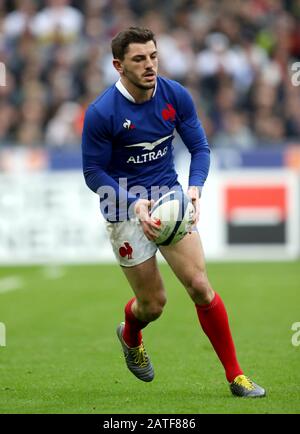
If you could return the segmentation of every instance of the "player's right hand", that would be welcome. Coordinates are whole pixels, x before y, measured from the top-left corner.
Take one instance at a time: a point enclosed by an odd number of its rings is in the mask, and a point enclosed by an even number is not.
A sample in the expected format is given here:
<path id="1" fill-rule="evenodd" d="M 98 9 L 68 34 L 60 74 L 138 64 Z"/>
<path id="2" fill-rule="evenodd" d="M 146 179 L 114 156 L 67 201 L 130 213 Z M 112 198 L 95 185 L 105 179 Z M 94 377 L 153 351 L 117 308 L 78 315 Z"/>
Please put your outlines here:
<path id="1" fill-rule="evenodd" d="M 155 241 L 155 239 L 158 236 L 157 229 L 159 229 L 160 224 L 155 222 L 151 217 L 150 218 L 149 212 L 154 203 L 153 199 L 150 201 L 146 199 L 138 199 L 136 203 L 135 202 L 134 211 L 136 216 L 137 216 L 141 223 L 143 231 L 146 237 L 151 241 Z"/>

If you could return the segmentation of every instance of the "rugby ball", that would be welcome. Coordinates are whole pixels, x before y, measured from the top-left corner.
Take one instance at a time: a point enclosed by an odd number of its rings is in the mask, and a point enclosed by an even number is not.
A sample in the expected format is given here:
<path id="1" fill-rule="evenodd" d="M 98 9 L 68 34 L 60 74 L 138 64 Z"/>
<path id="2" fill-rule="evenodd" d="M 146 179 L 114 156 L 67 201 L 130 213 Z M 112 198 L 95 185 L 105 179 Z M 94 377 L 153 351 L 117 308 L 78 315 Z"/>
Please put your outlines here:
<path id="1" fill-rule="evenodd" d="M 159 228 L 157 229 L 158 237 L 154 240 L 157 245 L 165 246 L 175 244 L 185 236 L 191 229 L 194 216 L 194 207 L 191 201 L 186 194 L 179 190 L 175 190 L 169 192 L 156 201 L 150 211 L 150 215 L 153 220 L 160 223 Z"/>

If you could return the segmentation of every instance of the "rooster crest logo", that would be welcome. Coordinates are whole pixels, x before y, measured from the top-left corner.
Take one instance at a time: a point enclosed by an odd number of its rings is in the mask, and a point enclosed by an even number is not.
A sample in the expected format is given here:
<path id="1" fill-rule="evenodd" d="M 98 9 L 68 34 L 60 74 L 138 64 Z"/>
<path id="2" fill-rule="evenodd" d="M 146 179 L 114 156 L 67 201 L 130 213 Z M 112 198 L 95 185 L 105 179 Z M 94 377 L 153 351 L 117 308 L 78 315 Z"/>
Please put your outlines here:
<path id="1" fill-rule="evenodd" d="M 123 247 L 122 245 L 119 249 L 119 252 L 120 256 L 124 258 L 125 257 L 127 256 L 127 259 L 132 259 L 133 248 L 132 247 L 129 242 L 125 241 Z"/>
<path id="2" fill-rule="evenodd" d="M 162 116 L 165 121 L 167 121 L 172 120 L 170 121 L 174 122 L 176 117 L 176 112 L 174 108 L 171 104 L 167 104 L 167 108 L 163 109 L 162 112 Z"/>
<path id="3" fill-rule="evenodd" d="M 128 119 L 125 119 L 125 123 L 124 121 L 123 126 L 126 129 L 131 130 L 129 129 L 134 129 L 135 127 L 132 123 L 132 121 Z"/>

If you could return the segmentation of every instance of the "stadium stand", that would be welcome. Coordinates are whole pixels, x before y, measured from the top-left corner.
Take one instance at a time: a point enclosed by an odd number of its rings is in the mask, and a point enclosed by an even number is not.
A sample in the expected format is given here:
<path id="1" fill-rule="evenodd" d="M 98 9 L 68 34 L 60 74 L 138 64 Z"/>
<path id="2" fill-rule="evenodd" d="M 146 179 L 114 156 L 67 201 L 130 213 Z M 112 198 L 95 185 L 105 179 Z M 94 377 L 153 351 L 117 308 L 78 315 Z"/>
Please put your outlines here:
<path id="1" fill-rule="evenodd" d="M 171 0 L 167 2 L 132 0 L 88 0 L 84 2 L 64 0 L 40 0 L 10 1 L 0 0 L 0 61 L 6 65 L 6 86 L 0 87 L 0 148 L 9 145 L 17 147 L 79 148 L 84 111 L 89 102 L 117 77 L 112 68 L 109 41 L 114 34 L 126 26 L 136 24 L 151 27 L 156 33 L 160 51 L 160 73 L 185 84 L 192 93 L 212 147 L 216 149 L 232 148 L 247 151 L 263 146 L 272 148 L 281 145 L 300 142 L 300 87 L 292 84 L 292 65 L 300 59 L 300 1 L 248 0 L 224 1 L 208 0 Z"/>

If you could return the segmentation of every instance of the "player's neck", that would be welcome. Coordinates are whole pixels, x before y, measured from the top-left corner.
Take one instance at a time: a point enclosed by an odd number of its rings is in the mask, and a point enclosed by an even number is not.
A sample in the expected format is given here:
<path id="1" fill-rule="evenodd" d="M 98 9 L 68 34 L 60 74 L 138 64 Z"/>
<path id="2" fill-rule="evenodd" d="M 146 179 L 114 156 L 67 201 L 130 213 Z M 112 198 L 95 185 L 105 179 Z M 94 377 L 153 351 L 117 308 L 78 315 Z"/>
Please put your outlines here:
<path id="1" fill-rule="evenodd" d="M 147 89 L 141 89 L 136 86 L 128 80 L 127 79 L 122 77 L 121 82 L 125 88 L 132 97 L 137 104 L 139 104 L 147 101 L 151 99 L 153 95 L 154 89 L 155 88 Z"/>

